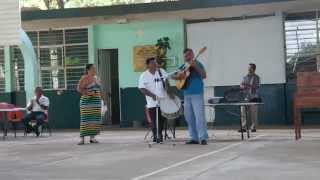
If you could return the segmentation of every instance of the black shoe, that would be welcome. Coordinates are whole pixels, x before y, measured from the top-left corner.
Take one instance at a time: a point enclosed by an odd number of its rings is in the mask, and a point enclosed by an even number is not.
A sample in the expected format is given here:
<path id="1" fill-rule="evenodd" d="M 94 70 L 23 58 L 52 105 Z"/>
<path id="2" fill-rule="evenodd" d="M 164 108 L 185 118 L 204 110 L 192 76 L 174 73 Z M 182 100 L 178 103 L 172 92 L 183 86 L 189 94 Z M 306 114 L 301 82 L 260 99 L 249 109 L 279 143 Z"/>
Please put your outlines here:
<path id="1" fill-rule="evenodd" d="M 40 132 L 38 131 L 35 132 L 37 137 L 41 136 L 40 135 Z"/>
<path id="2" fill-rule="evenodd" d="M 32 127 L 26 127 L 26 133 L 28 134 L 32 132 L 33 131 Z"/>
<path id="3" fill-rule="evenodd" d="M 38 138 L 40 134 L 39 127 L 38 126 L 34 126 L 33 128 L 35 133 Z"/>
<path id="4" fill-rule="evenodd" d="M 194 140 L 190 140 L 185 143 L 189 145 L 194 144 L 199 144 L 199 142 Z"/>
<path id="5" fill-rule="evenodd" d="M 160 144 L 164 143 L 163 142 L 163 139 L 157 139 L 156 142 Z"/>
<path id="6" fill-rule="evenodd" d="M 257 130 L 256 129 L 252 129 L 251 132 L 257 132 Z"/>
<path id="7" fill-rule="evenodd" d="M 243 130 L 239 129 L 238 131 L 239 133 L 244 132 L 246 132 L 246 129 L 241 129 Z"/>
<path id="8" fill-rule="evenodd" d="M 202 140 L 200 144 L 203 145 L 207 145 L 208 144 L 206 140 Z"/>
<path id="9" fill-rule="evenodd" d="M 163 139 L 160 139 L 160 140 L 159 144 L 163 144 Z"/>

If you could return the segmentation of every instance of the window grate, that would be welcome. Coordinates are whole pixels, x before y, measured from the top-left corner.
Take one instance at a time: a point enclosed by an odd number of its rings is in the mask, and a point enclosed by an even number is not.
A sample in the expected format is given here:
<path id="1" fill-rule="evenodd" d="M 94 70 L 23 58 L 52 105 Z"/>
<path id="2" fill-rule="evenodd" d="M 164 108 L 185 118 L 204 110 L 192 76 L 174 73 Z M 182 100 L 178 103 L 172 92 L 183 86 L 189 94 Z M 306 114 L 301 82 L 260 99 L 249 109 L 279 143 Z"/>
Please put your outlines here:
<path id="1" fill-rule="evenodd" d="M 57 30 L 45 32 L 43 31 L 39 32 L 40 41 L 39 44 L 39 56 L 41 73 L 41 77 L 47 77 L 45 78 L 40 78 L 44 89 L 76 89 L 79 80 L 83 73 L 85 65 L 88 63 L 88 30 L 83 28 L 81 29 L 71 29 Z"/>
<path id="2" fill-rule="evenodd" d="M 55 30 L 51 31 L 41 31 L 39 32 L 39 36 L 40 46 L 47 45 L 62 45 L 64 44 L 63 39 L 63 30 Z"/>
<path id="3" fill-rule="evenodd" d="M 81 67 L 75 67 L 73 68 L 68 68 L 66 72 L 67 76 L 67 89 L 76 89 L 80 78 L 84 73 L 85 72 L 85 68 Z"/>
<path id="4" fill-rule="evenodd" d="M 288 81 L 292 80 L 293 83 L 296 76 L 296 72 L 313 71 L 319 71 L 317 56 L 320 55 L 320 38 L 319 40 L 320 32 L 319 28 L 320 24 L 320 18 L 317 17 L 319 13 L 314 13 L 314 17 L 305 18 L 302 20 L 295 20 L 291 19 L 286 21 L 285 24 L 286 49 L 287 63 L 287 77 Z"/>
<path id="5" fill-rule="evenodd" d="M 80 28 L 78 29 L 65 29 L 46 31 L 37 31 L 27 32 L 35 48 L 38 60 L 38 66 L 40 69 L 39 79 L 41 84 L 44 89 L 76 89 L 79 80 L 83 74 L 85 66 L 88 62 L 88 28 Z M 13 48 L 14 66 L 14 70 L 16 78 L 16 84 L 17 90 L 23 90 L 24 86 L 24 64 L 21 52 L 18 47 Z"/>
<path id="6" fill-rule="evenodd" d="M 317 48 L 317 44 L 319 41 L 318 36 L 319 38 L 319 30 L 317 27 L 317 21 L 320 21 L 318 20 L 299 20 L 295 21 L 286 21 L 285 26 L 286 44 L 286 48 L 287 60 L 288 62 L 297 58 L 298 57 L 308 57 L 316 55 L 318 52 Z"/>
<path id="7" fill-rule="evenodd" d="M 3 92 L 5 92 L 5 67 L 4 52 L 4 48 L 0 47 L 0 93 Z"/>
<path id="8" fill-rule="evenodd" d="M 13 71 L 15 78 L 15 85 L 16 91 L 23 91 L 24 89 L 24 60 L 21 52 L 19 47 L 15 46 L 13 47 L 12 48 L 12 65 Z"/>

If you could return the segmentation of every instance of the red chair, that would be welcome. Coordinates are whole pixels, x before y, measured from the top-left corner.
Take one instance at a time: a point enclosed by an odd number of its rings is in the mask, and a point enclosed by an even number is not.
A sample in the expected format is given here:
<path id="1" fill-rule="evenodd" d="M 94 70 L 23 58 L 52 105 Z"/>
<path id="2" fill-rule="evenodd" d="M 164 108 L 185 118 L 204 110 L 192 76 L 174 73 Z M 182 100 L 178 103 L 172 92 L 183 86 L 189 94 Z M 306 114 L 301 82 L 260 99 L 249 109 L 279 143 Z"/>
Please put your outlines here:
<path id="1" fill-rule="evenodd" d="M 5 113 L 1 112 L 0 115 L 3 125 L 4 136 L 8 135 L 7 134 L 7 123 L 10 122 L 15 121 L 13 127 L 14 125 L 15 138 L 16 136 L 16 122 L 20 120 L 20 122 L 23 116 L 23 112 L 8 112 Z M 11 104 L 3 102 L 1 103 L 0 104 L 0 109 L 10 109 L 15 108 L 17 107 L 13 104 Z M 9 121 L 4 121 L 4 119 L 8 120 Z M 7 117 L 5 116 L 6 114 L 7 116 Z M 17 113 L 17 115 L 15 114 Z M 11 120 L 13 121 L 10 121 Z"/>
<path id="2" fill-rule="evenodd" d="M 24 118 L 24 113 L 21 111 L 16 111 L 14 112 L 8 112 L 7 115 L 8 123 L 9 121 L 12 125 L 14 132 L 14 137 L 16 138 L 17 125 L 22 122 L 23 116 Z"/>

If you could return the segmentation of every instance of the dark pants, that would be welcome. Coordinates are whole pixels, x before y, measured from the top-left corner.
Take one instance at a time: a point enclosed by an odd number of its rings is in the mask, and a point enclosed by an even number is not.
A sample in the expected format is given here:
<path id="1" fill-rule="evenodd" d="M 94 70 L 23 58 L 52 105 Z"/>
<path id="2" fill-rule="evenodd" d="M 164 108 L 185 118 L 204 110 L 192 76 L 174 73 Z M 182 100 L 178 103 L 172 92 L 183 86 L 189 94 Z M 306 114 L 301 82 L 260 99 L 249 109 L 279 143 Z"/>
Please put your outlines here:
<path id="1" fill-rule="evenodd" d="M 152 120 L 152 130 L 154 139 L 157 139 L 157 135 L 155 134 L 157 134 L 156 117 L 156 108 L 149 108 L 149 113 Z M 159 139 L 162 139 L 163 137 L 162 133 L 164 122 L 164 118 L 161 114 L 160 108 L 158 108 L 158 117 L 159 127 L 158 125 L 159 129 Z"/>
<path id="2" fill-rule="evenodd" d="M 31 113 L 26 115 L 23 119 L 23 122 L 25 126 L 27 129 L 31 129 L 32 128 L 30 124 L 28 123 L 32 120 L 36 120 L 36 125 L 37 127 L 42 125 L 44 124 L 45 116 L 46 116 L 44 112 L 31 112 Z"/>

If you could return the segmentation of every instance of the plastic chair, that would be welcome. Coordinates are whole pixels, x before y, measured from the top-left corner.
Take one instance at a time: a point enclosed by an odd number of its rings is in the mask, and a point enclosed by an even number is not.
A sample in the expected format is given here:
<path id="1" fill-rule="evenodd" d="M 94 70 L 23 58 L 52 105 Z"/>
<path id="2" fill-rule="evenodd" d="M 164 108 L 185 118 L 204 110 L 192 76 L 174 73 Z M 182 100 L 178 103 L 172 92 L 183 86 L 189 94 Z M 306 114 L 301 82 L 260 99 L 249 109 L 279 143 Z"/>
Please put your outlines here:
<path id="1" fill-rule="evenodd" d="M 48 111 L 46 111 L 45 114 L 45 118 L 44 123 L 41 130 L 41 137 L 43 133 L 43 130 L 46 128 L 49 133 L 49 136 L 52 136 L 52 132 L 49 121 Z"/>
<path id="2" fill-rule="evenodd" d="M 9 121 L 12 125 L 14 133 L 14 137 L 16 138 L 17 125 L 20 123 L 22 123 L 22 120 L 24 116 L 24 113 L 21 111 L 17 111 L 13 112 L 8 112 L 7 115 L 8 123 Z"/>
<path id="3" fill-rule="evenodd" d="M 15 112 L 1 112 L 0 115 L 0 123 L 2 124 L 2 128 L 4 133 L 4 137 L 7 136 L 7 132 L 8 128 L 7 127 L 7 123 L 11 121 L 9 120 L 13 118 L 11 118 L 10 119 L 8 114 L 10 114 L 10 118 L 11 117 L 13 117 L 14 113 Z M 17 107 L 13 104 L 10 104 L 5 102 L 1 102 L 0 105 L 0 109 L 11 109 Z M 15 132 L 15 138 L 16 136 L 16 130 Z"/>

